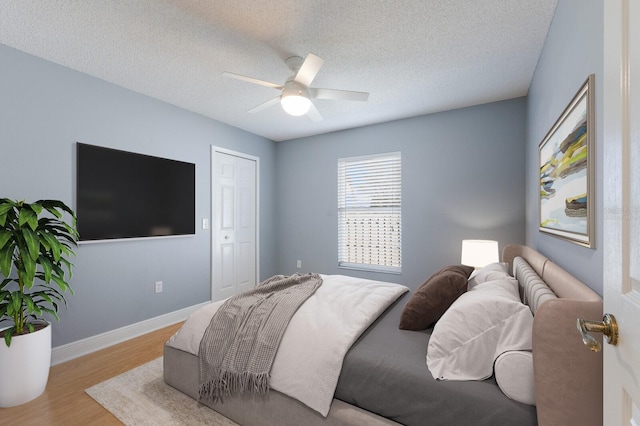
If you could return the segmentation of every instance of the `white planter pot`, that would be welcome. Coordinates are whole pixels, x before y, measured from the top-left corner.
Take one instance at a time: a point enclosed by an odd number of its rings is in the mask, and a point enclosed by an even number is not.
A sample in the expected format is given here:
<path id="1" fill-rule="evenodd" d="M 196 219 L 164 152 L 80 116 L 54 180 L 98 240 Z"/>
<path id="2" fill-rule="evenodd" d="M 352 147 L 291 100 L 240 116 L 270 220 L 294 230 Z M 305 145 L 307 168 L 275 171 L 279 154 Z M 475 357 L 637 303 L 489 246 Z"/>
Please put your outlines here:
<path id="1" fill-rule="evenodd" d="M 5 408 L 23 404 L 32 400 L 44 393 L 48 379 L 51 360 L 51 325 L 47 323 L 46 327 L 33 333 L 13 337 L 10 348 L 6 346 L 4 339 L 0 339 L 0 407 Z"/>

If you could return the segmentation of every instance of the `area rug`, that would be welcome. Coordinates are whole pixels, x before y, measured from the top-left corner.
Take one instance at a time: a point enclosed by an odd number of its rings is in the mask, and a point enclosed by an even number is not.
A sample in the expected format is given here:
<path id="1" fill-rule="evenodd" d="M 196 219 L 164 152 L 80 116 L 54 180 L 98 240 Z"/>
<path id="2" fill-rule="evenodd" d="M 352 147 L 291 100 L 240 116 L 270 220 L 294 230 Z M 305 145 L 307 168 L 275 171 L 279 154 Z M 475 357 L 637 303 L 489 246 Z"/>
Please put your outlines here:
<path id="1" fill-rule="evenodd" d="M 166 384 L 163 378 L 162 357 L 93 386 L 84 391 L 127 426 L 147 425 L 151 426 L 174 425 L 186 425 L 190 426 L 199 425 L 237 426 L 237 424 L 218 413 L 203 405 L 199 405 L 196 401 Z"/>

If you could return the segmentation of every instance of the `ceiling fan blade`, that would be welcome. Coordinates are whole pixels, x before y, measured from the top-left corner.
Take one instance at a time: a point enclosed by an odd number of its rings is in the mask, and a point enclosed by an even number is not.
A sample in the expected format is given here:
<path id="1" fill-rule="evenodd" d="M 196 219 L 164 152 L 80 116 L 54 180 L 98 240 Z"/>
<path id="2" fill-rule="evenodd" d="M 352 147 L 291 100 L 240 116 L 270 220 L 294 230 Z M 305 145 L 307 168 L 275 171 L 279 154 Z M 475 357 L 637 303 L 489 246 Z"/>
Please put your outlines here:
<path id="1" fill-rule="evenodd" d="M 322 121 L 323 119 L 319 112 L 313 103 L 311 103 L 309 111 L 306 114 L 312 121 L 317 122 Z"/>
<path id="2" fill-rule="evenodd" d="M 361 101 L 367 101 L 370 93 L 364 92 L 350 91 L 333 89 L 311 88 L 310 91 L 313 98 L 324 99 L 338 100 Z"/>
<path id="3" fill-rule="evenodd" d="M 279 103 L 280 99 L 279 95 L 278 97 L 273 98 L 263 103 L 258 105 L 247 111 L 249 113 L 255 113 L 262 110 Z"/>
<path id="4" fill-rule="evenodd" d="M 321 58 L 313 53 L 309 53 L 295 76 L 294 81 L 303 85 L 309 87 L 311 83 L 317 74 L 324 63 L 324 59 Z"/>
<path id="5" fill-rule="evenodd" d="M 228 72 L 223 72 L 222 75 L 228 77 L 251 83 L 260 85 L 277 89 L 282 90 L 283 86 L 281 85 L 262 80 L 257 79 L 241 75 Z"/>

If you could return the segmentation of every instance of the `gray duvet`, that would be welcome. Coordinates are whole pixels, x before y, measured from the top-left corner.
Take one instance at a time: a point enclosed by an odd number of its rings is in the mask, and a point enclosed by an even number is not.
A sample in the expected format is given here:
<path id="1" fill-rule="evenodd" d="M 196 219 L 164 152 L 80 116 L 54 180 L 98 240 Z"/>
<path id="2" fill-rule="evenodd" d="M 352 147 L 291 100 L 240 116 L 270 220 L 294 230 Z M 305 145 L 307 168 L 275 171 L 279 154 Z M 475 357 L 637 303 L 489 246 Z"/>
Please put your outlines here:
<path id="1" fill-rule="evenodd" d="M 435 381 L 426 367 L 426 352 L 431 329 L 422 332 L 399 330 L 398 326 L 403 307 L 410 296 L 408 292 L 393 305 L 363 334 L 346 355 L 335 395 L 339 399 L 408 426 L 444 426 L 461 425 L 488 426 L 513 425 L 524 426 L 537 424 L 535 407 L 511 400 L 502 393 L 493 378 L 482 381 Z"/>

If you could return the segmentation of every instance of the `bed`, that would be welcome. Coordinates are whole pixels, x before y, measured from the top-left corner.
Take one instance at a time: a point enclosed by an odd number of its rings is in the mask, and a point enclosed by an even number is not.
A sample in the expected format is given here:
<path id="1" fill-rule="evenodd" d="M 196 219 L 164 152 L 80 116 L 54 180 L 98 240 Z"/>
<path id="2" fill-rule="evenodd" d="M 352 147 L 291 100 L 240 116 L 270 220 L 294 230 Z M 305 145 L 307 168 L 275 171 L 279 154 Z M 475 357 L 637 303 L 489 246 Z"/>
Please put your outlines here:
<path id="1" fill-rule="evenodd" d="M 526 246 L 510 245 L 503 250 L 503 259 L 514 275 L 514 264 L 524 263 L 532 271 L 529 275 L 519 272 L 522 296 L 530 305 L 537 304 L 532 321 L 532 356 L 531 379 L 535 384 L 535 405 L 518 401 L 513 395 L 508 396 L 497 382 L 497 374 L 482 380 L 434 380 L 425 362 L 425 357 L 436 326 L 419 331 L 398 330 L 398 325 L 411 294 L 405 293 L 395 299 L 353 343 L 345 354 L 341 370 L 326 417 L 298 400 L 272 389 L 266 397 L 243 395 L 225 399 L 223 403 L 204 403 L 229 418 L 242 425 L 450 425 L 455 424 L 518 425 L 597 425 L 602 423 L 602 355 L 588 350 L 583 344 L 575 326 L 577 318 L 599 320 L 602 316 L 602 300 L 595 292 L 541 254 Z M 164 347 L 164 376 L 165 382 L 196 400 L 199 392 L 199 362 L 194 350 L 187 350 L 172 338 Z M 535 284 L 534 290 L 523 290 L 525 280 L 542 280 L 555 295 L 548 300 L 539 298 L 540 284 Z"/>

